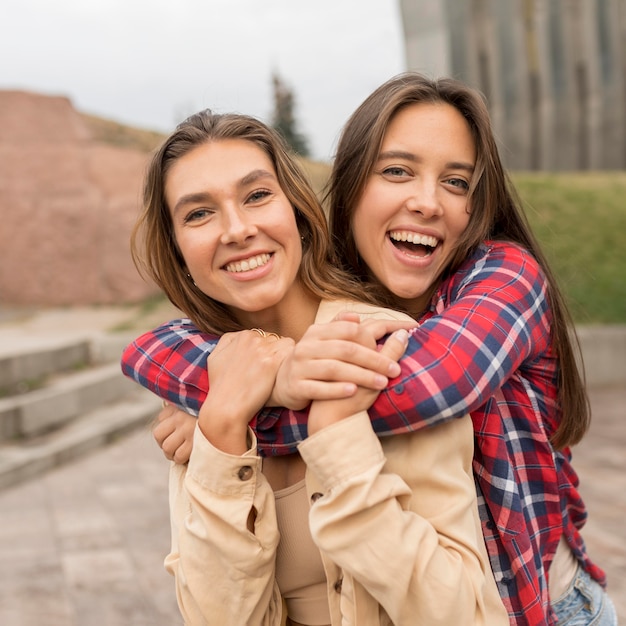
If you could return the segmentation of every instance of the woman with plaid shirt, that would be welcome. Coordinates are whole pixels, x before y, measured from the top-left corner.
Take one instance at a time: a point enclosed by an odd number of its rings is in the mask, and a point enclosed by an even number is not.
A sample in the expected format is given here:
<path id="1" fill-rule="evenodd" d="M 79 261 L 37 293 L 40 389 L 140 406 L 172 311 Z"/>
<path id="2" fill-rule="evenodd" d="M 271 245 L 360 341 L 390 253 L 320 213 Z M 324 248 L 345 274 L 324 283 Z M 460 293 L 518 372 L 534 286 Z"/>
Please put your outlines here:
<path id="1" fill-rule="evenodd" d="M 576 364 L 572 324 L 562 296 L 503 171 L 486 108 L 480 94 L 452 80 L 432 81 L 418 74 L 404 74 L 388 81 L 363 102 L 344 127 L 329 185 L 330 222 L 336 248 L 346 268 L 393 308 L 402 308 L 418 321 L 401 364 L 402 373 L 381 393 L 369 412 L 376 433 L 382 437 L 432 426 L 471 413 L 476 439 L 474 468 L 483 533 L 495 578 L 512 624 L 616 624 L 614 608 L 604 590 L 604 573 L 589 560 L 580 531 L 587 517 L 568 449 L 584 436 L 590 416 L 583 380 Z M 206 357 L 216 340 L 199 332 L 188 320 L 178 320 L 147 333 L 128 347 L 122 360 L 125 373 L 170 402 L 195 414 L 207 394 Z M 466 176 L 433 176 L 421 160 L 420 139 L 411 133 L 414 114 L 425 104 L 459 110 L 469 124 L 476 146 L 476 163 Z M 276 385 L 287 379 L 284 405 L 301 408 L 289 395 L 318 399 L 343 392 L 340 375 L 319 376 L 327 387 L 316 386 L 310 371 L 329 358 L 363 367 L 367 361 L 359 350 L 343 350 L 342 324 L 332 334 L 333 324 L 312 327 L 299 343 Z M 253 423 L 261 451 L 266 455 L 289 454 L 306 435 L 306 411 L 266 409 Z M 154 434 L 167 454 L 183 462 L 188 450 L 183 415 L 167 407 Z M 468 195 L 468 222 L 455 248 L 446 255 L 445 203 L 453 192 Z M 457 172 L 462 163 L 448 165 Z M 437 126 L 431 134 L 437 143 Z"/>

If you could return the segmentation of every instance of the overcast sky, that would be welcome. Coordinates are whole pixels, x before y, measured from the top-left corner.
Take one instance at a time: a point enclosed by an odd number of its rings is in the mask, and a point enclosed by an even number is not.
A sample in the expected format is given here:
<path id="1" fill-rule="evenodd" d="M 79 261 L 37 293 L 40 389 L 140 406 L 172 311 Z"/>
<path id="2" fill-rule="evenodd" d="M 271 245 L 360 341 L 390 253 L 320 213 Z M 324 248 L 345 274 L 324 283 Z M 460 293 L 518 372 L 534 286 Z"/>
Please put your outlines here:
<path id="1" fill-rule="evenodd" d="M 69 97 L 76 109 L 140 127 L 169 132 L 181 118 L 201 108 L 248 113 L 269 121 L 272 109 L 271 74 L 275 70 L 294 91 L 299 128 L 308 139 L 314 157 L 328 161 L 333 155 L 339 130 L 353 109 L 380 83 L 405 69 L 404 45 L 398 0 L 152 0 L 2 0 L 0 15 L 0 89 L 19 89 Z"/>

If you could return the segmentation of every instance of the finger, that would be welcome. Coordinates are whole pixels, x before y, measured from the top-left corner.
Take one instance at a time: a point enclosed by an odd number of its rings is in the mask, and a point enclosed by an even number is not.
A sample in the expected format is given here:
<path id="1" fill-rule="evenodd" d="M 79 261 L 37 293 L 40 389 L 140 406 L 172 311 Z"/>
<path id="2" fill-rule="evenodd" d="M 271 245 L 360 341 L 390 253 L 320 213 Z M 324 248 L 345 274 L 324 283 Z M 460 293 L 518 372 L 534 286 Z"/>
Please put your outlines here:
<path id="1" fill-rule="evenodd" d="M 183 465 L 189 461 L 192 449 L 192 445 L 190 441 L 186 441 L 180 446 L 179 446 L 173 456 L 172 460 L 178 464 Z"/>
<path id="2" fill-rule="evenodd" d="M 176 453 L 179 448 L 185 443 L 185 438 L 181 435 L 179 431 L 175 431 L 164 440 L 162 447 L 163 452 L 169 460 L 175 460 Z"/>
<path id="3" fill-rule="evenodd" d="M 396 331 L 390 335 L 383 345 L 380 351 L 380 354 L 384 354 L 392 360 L 397 361 L 403 356 L 408 344 L 409 335 L 406 329 L 402 329 Z M 399 373 L 399 364 L 398 367 L 398 371 L 397 376 Z"/>
<path id="4" fill-rule="evenodd" d="M 376 341 L 387 335 L 401 329 L 409 330 L 416 327 L 416 322 L 405 320 L 389 320 L 370 319 L 362 321 L 360 329 L 361 333 L 366 332 L 372 335 Z"/>
<path id="5" fill-rule="evenodd" d="M 313 380 L 304 380 L 299 382 L 294 393 L 297 393 L 298 397 L 307 397 L 306 407 L 311 400 L 338 400 L 348 398 L 354 395 L 357 390 L 357 386 L 351 383 Z"/>
<path id="6" fill-rule="evenodd" d="M 351 341 L 334 341 L 325 343 L 326 348 L 321 358 L 309 355 L 309 359 L 303 360 L 310 367 L 319 367 L 314 375 L 306 376 L 308 378 L 318 378 L 326 380 L 346 380 L 361 385 L 361 381 L 357 381 L 350 378 L 343 378 L 345 372 L 340 369 L 341 364 L 347 364 L 361 368 L 375 374 L 385 377 L 398 375 L 396 359 L 390 357 L 386 351 L 378 351 L 375 344 L 371 347 L 366 347 Z M 325 375 L 322 368 L 326 368 Z M 371 384 L 365 386 L 371 387 Z"/>
<path id="7" fill-rule="evenodd" d="M 178 409 L 174 406 L 169 404 L 165 404 L 164 400 L 164 404 L 158 415 L 155 422 L 160 423 L 170 418 Z"/>
<path id="8" fill-rule="evenodd" d="M 341 311 L 332 319 L 335 321 L 349 321 L 355 323 L 360 323 L 362 317 L 357 313 L 349 311 Z"/>
<path id="9" fill-rule="evenodd" d="M 355 320 L 349 321 L 341 320 L 324 323 L 315 324 L 309 327 L 304 337 L 308 339 L 320 339 L 324 340 L 337 338 L 338 339 L 351 339 L 358 335 L 360 323 L 357 315 Z"/>
<path id="10" fill-rule="evenodd" d="M 299 381 L 301 384 L 307 381 L 332 382 L 341 382 L 376 390 L 384 389 L 388 383 L 388 376 L 373 370 L 369 361 L 364 367 L 340 361 L 330 360 L 328 361 L 315 361 L 310 363 L 305 373 Z M 396 362 L 383 354 L 385 361 L 397 366 Z M 380 354 L 371 350 L 371 355 L 376 357 L 382 363 Z M 383 369 L 387 370 L 389 366 L 385 364 Z"/>
<path id="11" fill-rule="evenodd" d="M 163 442 L 174 432 L 176 428 L 174 423 L 172 419 L 167 419 L 167 420 L 156 423 L 152 429 L 152 433 L 154 438 L 160 447 L 163 447 Z"/>

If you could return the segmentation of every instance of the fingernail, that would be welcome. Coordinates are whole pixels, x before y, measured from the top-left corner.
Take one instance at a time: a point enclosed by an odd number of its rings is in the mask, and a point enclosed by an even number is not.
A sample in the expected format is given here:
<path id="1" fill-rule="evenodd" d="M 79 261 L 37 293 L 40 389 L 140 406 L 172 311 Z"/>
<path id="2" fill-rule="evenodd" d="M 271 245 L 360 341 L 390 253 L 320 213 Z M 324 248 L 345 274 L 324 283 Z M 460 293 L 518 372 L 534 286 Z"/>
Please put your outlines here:
<path id="1" fill-rule="evenodd" d="M 355 393 L 357 389 L 356 385 L 355 385 L 351 383 L 346 383 L 344 387 L 344 391 L 345 397 L 351 397 Z"/>
<path id="2" fill-rule="evenodd" d="M 377 388 L 383 389 L 387 386 L 388 380 L 386 377 L 377 374 L 375 377 L 375 384 Z"/>
<path id="3" fill-rule="evenodd" d="M 408 331 L 405 329 L 400 329 L 394 333 L 395 338 L 402 344 L 404 344 L 408 343 L 408 336 L 409 338 Z"/>
<path id="4" fill-rule="evenodd" d="M 401 366 L 397 363 L 393 362 L 395 363 L 390 364 L 389 368 L 388 369 L 388 374 L 390 378 L 394 378 L 400 375 L 401 371 Z"/>

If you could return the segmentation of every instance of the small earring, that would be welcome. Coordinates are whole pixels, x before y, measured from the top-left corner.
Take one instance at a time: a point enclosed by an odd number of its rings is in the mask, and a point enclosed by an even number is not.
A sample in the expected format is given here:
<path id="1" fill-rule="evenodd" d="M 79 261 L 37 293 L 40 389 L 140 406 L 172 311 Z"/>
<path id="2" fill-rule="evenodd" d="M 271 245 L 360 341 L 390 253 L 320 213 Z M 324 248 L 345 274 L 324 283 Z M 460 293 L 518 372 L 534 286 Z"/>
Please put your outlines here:
<path id="1" fill-rule="evenodd" d="M 197 286 L 195 282 L 192 278 L 190 274 L 191 273 L 187 273 L 187 277 L 191 280 L 194 286 L 197 287 Z"/>

